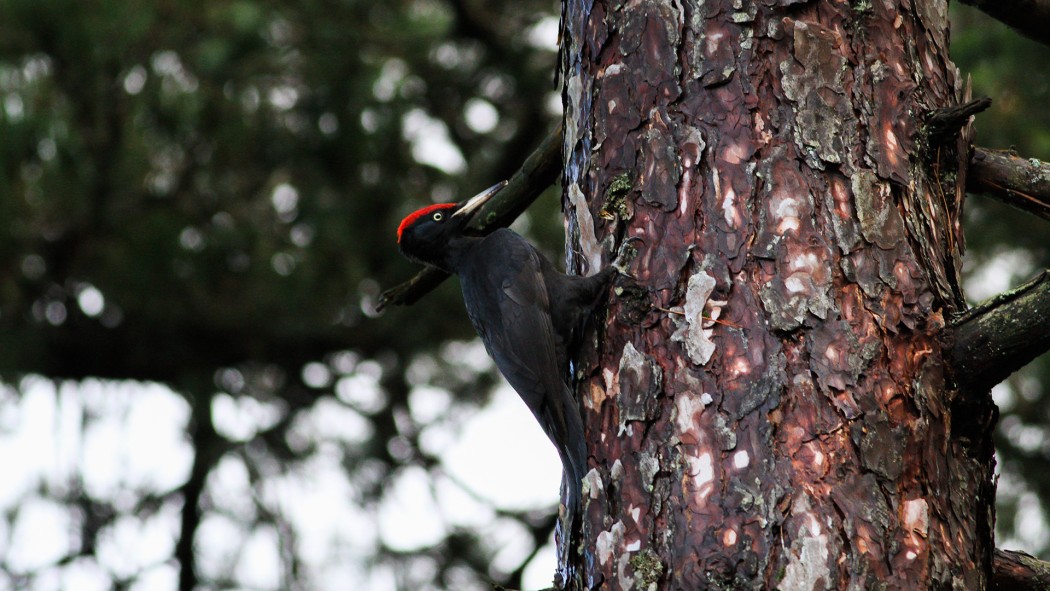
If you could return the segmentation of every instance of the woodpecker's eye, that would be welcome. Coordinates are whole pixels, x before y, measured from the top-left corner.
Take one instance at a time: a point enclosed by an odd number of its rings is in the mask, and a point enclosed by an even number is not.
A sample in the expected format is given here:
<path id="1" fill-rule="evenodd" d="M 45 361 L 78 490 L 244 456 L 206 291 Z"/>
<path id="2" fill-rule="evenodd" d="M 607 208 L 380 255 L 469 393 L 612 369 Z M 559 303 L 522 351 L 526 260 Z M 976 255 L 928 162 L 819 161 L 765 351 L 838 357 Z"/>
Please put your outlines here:
<path id="1" fill-rule="evenodd" d="M 432 219 L 435 221 L 441 221 L 444 217 L 442 212 L 436 212 L 432 215 Z"/>

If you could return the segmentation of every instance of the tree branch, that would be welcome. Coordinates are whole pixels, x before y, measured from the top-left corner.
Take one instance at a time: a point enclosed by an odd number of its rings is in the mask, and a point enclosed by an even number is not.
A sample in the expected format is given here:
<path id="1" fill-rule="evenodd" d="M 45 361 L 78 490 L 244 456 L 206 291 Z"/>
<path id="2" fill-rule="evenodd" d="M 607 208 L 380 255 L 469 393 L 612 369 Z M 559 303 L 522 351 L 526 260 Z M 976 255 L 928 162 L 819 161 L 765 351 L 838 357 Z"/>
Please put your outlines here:
<path id="1" fill-rule="evenodd" d="M 484 235 L 498 228 L 508 226 L 532 204 L 546 188 L 554 184 L 561 169 L 562 128 L 558 125 L 525 161 L 520 168 L 508 181 L 508 185 L 497 194 L 475 219 L 472 226 Z M 411 305 L 442 283 L 450 275 L 436 268 L 426 267 L 409 280 L 383 292 L 380 296 L 376 308 L 379 312 L 389 304 L 402 305 Z"/>
<path id="2" fill-rule="evenodd" d="M 971 392 L 984 392 L 1002 381 L 1015 371 L 1050 349 L 1050 271 L 1044 271 L 1033 280 L 1015 289 L 990 299 L 963 314 L 952 323 L 953 342 L 949 342 L 950 360 L 956 382 L 962 389 Z"/>
<path id="3" fill-rule="evenodd" d="M 1046 45 L 1050 45 L 1050 0 L 960 0 L 963 4 L 974 6 L 994 18 L 1013 28 L 1029 38 Z"/>
<path id="4" fill-rule="evenodd" d="M 214 429 L 209 397 L 198 397 L 193 405 L 190 429 L 194 451 L 194 458 L 189 478 L 182 486 L 183 504 L 181 512 L 181 530 L 175 546 L 174 556 L 179 564 L 179 591 L 192 591 L 197 588 L 200 582 L 195 550 L 195 538 L 202 520 L 201 500 L 204 494 L 207 479 L 212 469 L 225 452 L 224 442 Z M 204 389 L 196 389 L 197 392 L 208 391 Z"/>
<path id="5" fill-rule="evenodd" d="M 991 584 L 992 591 L 1045 591 L 1050 588 L 1050 563 L 1039 560 L 1025 553 L 996 549 L 994 553 Z"/>
<path id="6" fill-rule="evenodd" d="M 970 162 L 967 178 L 967 191 L 983 194 L 1050 221 L 1050 164 L 1033 159 L 1024 159 L 1009 151 L 993 150 L 982 148 L 976 148 Z"/>

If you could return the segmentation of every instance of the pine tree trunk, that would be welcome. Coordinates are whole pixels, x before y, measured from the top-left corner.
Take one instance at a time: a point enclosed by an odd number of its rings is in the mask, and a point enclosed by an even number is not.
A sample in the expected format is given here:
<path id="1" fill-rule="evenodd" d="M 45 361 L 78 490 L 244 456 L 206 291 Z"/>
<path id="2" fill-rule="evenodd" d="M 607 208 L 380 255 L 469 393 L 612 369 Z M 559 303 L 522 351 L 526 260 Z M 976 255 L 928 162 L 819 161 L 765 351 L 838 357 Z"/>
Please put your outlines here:
<path id="1" fill-rule="evenodd" d="M 584 518 L 575 547 L 573 588 L 632 589 L 985 589 L 991 562 L 994 489 L 990 405 L 956 395 L 939 339 L 947 318 L 961 307 L 959 217 L 968 137 L 933 140 L 924 131 L 924 114 L 958 103 L 964 93 L 948 55 L 947 6 L 942 0 L 876 0 L 857 2 L 606 0 L 566 0 L 562 41 L 565 115 L 564 186 L 571 269 L 588 274 L 607 264 L 616 245 L 630 237 L 637 254 L 629 267 L 635 281 L 620 281 L 595 344 L 579 363 L 578 377 L 592 470 L 584 482 Z"/>

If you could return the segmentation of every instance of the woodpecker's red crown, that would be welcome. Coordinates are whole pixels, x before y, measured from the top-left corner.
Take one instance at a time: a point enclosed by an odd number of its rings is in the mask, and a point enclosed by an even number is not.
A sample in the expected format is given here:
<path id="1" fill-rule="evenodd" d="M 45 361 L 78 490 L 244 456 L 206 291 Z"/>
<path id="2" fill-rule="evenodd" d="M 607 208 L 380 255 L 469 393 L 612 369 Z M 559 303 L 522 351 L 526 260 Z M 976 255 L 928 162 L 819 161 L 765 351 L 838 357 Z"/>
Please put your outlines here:
<path id="1" fill-rule="evenodd" d="M 400 243 L 404 230 L 421 218 L 426 216 L 436 211 L 457 207 L 457 203 L 443 203 L 441 204 L 434 204 L 415 211 L 404 218 L 398 228 L 397 233 L 398 243 Z"/>
<path id="2" fill-rule="evenodd" d="M 509 181 L 502 181 L 461 203 L 447 203 L 431 205 L 420 209 L 412 213 L 403 219 L 398 229 L 398 242 L 400 246 L 404 231 L 421 219 L 427 216 L 435 216 L 435 212 L 447 210 L 456 210 L 449 215 L 453 218 L 459 218 L 458 223 L 450 225 L 446 231 L 461 231 L 464 226 L 489 199 L 507 185 Z M 435 223 L 443 220 L 439 217 L 434 217 Z"/>

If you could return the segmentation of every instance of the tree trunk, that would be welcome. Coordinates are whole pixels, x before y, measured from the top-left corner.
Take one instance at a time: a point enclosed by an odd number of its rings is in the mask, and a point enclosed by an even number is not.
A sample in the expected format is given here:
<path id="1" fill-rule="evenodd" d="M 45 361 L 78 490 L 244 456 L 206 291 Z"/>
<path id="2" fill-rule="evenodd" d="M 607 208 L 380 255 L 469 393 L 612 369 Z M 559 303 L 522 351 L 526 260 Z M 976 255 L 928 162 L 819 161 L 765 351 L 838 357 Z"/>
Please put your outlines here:
<path id="1" fill-rule="evenodd" d="M 958 276 L 962 246 L 958 227 L 970 133 L 926 134 L 925 115 L 968 99 L 948 56 L 947 4 L 931 0 L 874 0 L 865 2 L 565 0 L 562 38 L 565 117 L 564 191 L 571 269 L 588 275 L 609 262 L 616 245 L 633 237 L 632 280 L 620 281 L 594 349 L 583 353 L 577 376 L 593 469 L 584 481 L 584 517 L 574 547 L 572 588 L 633 589 L 987 589 L 993 549 L 992 406 L 988 398 L 960 395 L 948 372 L 940 337 L 946 322 L 962 305 Z"/>

